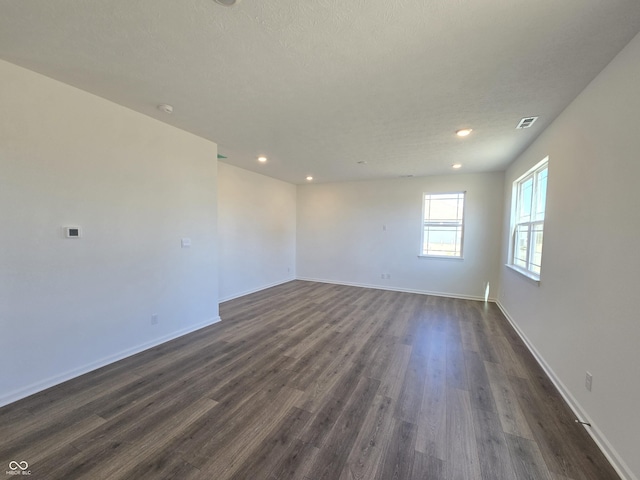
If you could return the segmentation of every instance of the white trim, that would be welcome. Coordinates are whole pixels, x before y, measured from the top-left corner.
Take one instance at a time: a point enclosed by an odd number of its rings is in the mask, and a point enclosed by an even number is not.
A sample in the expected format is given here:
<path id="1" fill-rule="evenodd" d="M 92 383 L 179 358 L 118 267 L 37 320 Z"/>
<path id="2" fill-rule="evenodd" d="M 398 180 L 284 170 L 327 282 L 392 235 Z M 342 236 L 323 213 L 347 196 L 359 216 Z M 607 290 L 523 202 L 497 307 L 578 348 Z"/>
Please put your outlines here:
<path id="1" fill-rule="evenodd" d="M 464 257 L 460 256 L 454 256 L 434 255 L 424 255 L 420 254 L 419 256 L 418 254 L 418 258 L 427 259 L 439 259 L 452 260 L 456 260 L 460 261 L 464 260 Z"/>
<path id="2" fill-rule="evenodd" d="M 100 368 L 172 340 L 219 322 L 222 319 L 218 315 L 217 317 L 209 319 L 202 323 L 185 328 L 131 348 L 119 352 L 83 366 L 79 367 L 8 393 L 0 397 L 0 407 L 4 406 L 44 390 Z"/>
<path id="3" fill-rule="evenodd" d="M 297 280 L 332 284 L 374 289 L 407 293 L 411 293 L 434 296 L 454 298 L 466 300 L 483 301 L 484 303 L 484 296 L 473 296 L 461 294 L 444 292 L 437 292 L 422 290 L 402 288 L 371 284 L 365 284 L 353 282 L 340 281 L 324 279 L 320 279 L 305 277 L 298 277 Z M 488 302 L 496 302 L 495 298 L 489 297 Z"/>
<path id="4" fill-rule="evenodd" d="M 247 295 L 280 285 L 296 280 L 296 278 L 292 276 L 280 281 L 273 283 L 265 285 L 252 289 L 248 290 L 219 299 L 219 303 L 227 302 L 228 301 Z"/>
<path id="5" fill-rule="evenodd" d="M 586 411 L 579 403 L 544 359 L 507 311 L 505 307 L 497 300 L 497 305 L 538 363 L 552 382 L 570 408 L 579 420 L 589 423 L 591 427 L 585 426 L 586 430 L 607 459 L 618 474 L 622 480 L 640 480 L 634 474 L 626 463 L 613 447 L 606 437 L 598 428 L 591 419 Z"/>
<path id="6" fill-rule="evenodd" d="M 532 282 L 539 286 L 540 284 L 540 277 L 533 273 L 527 270 L 521 268 L 515 265 L 509 264 L 507 262 L 504 266 L 521 275 Z"/>

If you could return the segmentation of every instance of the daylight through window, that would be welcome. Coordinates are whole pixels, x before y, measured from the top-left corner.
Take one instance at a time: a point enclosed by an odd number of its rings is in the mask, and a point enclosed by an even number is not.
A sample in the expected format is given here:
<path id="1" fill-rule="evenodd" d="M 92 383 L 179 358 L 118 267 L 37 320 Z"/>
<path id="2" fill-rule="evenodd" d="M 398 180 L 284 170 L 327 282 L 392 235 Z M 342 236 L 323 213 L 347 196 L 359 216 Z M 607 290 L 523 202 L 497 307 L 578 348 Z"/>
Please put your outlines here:
<path id="1" fill-rule="evenodd" d="M 518 269 L 523 270 L 538 280 L 541 272 L 544 221 L 545 215 L 548 165 L 548 157 L 513 183 L 514 200 L 515 198 L 512 227 L 512 240 L 510 264 Z"/>
<path id="2" fill-rule="evenodd" d="M 422 249 L 421 256 L 451 257 L 462 258 L 464 205 L 465 199 L 465 192 L 441 194 L 424 194 L 423 214 Z"/>

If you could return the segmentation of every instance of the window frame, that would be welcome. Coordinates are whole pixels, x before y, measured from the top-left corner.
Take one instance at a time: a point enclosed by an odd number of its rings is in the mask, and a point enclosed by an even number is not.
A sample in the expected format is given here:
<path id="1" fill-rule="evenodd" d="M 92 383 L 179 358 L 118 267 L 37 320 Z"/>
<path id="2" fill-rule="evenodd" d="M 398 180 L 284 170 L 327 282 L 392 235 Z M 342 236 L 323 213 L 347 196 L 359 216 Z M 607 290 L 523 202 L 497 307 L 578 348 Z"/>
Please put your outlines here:
<path id="1" fill-rule="evenodd" d="M 465 229 L 466 207 L 467 191 L 451 191 L 449 192 L 423 192 L 422 197 L 421 235 L 420 252 L 418 256 L 424 258 L 434 258 L 441 259 L 462 260 L 464 257 L 464 245 Z M 439 226 L 443 226 L 443 222 L 434 221 L 429 223 L 425 217 L 426 211 L 425 213 L 427 196 L 442 196 L 445 195 L 462 195 L 462 219 L 458 222 L 452 222 L 446 226 L 455 226 L 460 228 L 459 253 L 458 255 L 441 255 L 429 253 L 425 253 L 424 245 L 425 239 L 425 234 L 428 224 L 431 223 L 433 227 Z"/>
<path id="2" fill-rule="evenodd" d="M 548 177 L 549 155 L 513 182 L 512 191 L 512 206 L 509 245 L 509 253 L 507 266 L 527 277 L 539 283 L 542 270 L 542 259 L 544 244 L 544 226 L 546 214 L 546 200 L 548 188 Z M 531 179 L 532 181 L 531 203 L 528 221 L 519 221 L 523 217 L 521 210 L 523 185 Z M 527 242 L 525 259 L 516 259 L 518 232 L 522 229 L 526 230 Z M 540 212 L 536 211 L 540 195 L 540 173 L 547 171 L 544 195 L 544 211 Z M 540 265 L 536 264 L 533 260 L 536 250 L 534 244 L 535 233 L 539 233 L 542 237 L 540 252 Z M 524 266 L 516 264 L 517 260 L 524 262 Z M 534 271 L 535 266 L 539 268 L 539 272 Z"/>

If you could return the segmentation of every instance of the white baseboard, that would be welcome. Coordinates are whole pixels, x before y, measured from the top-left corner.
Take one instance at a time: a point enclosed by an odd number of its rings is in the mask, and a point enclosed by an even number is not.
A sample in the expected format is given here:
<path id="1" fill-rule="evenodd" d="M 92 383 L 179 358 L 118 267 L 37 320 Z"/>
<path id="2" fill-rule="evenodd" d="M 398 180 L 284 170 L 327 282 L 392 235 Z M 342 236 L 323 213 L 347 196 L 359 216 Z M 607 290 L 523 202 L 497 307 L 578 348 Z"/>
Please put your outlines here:
<path id="1" fill-rule="evenodd" d="M 484 297 L 445 292 L 438 292 L 422 290 L 403 288 L 372 284 L 365 284 L 353 282 L 339 281 L 323 279 L 319 279 L 306 277 L 298 277 L 297 280 L 348 286 L 353 286 L 357 287 L 400 292 L 408 293 L 412 293 L 435 296 L 478 301 L 484 301 Z M 491 302 L 497 301 L 491 297 L 487 300 Z"/>
<path id="2" fill-rule="evenodd" d="M 221 320 L 220 315 L 204 322 L 163 336 L 103 358 L 89 364 L 78 367 L 63 373 L 35 383 L 0 396 L 0 407 L 4 406 L 79 376 L 123 359 L 200 329 L 215 324 Z"/>
<path id="3" fill-rule="evenodd" d="M 586 411 L 579 403 L 544 359 L 507 311 L 505 307 L 498 300 L 496 303 L 511 325 L 549 378 L 573 412 L 578 420 L 589 423 L 591 427 L 585 426 L 586 430 L 618 474 L 624 480 L 638 480 L 638 478 L 630 469 L 626 463 L 618 454 L 611 444 L 594 423 Z"/>
<path id="4" fill-rule="evenodd" d="M 247 295 L 254 293 L 286 283 L 296 280 L 296 278 L 292 276 L 282 280 L 255 288 L 238 293 L 236 293 L 220 298 L 219 303 L 222 303 L 228 301 Z"/>

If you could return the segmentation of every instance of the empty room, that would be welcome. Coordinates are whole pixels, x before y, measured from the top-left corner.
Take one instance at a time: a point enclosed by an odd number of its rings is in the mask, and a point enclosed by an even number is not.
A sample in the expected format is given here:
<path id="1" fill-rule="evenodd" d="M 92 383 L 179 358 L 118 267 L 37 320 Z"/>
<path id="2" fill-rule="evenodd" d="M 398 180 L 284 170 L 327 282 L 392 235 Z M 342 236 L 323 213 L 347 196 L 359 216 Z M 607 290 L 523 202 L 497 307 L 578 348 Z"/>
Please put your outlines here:
<path id="1" fill-rule="evenodd" d="M 640 480 L 640 318 L 635 297 L 640 286 L 640 127 L 640 3 L 636 0 L 506 0 L 404 1 L 165 0 L 1 0 L 0 9 L 0 476 L 42 479 L 439 480 Z"/>

